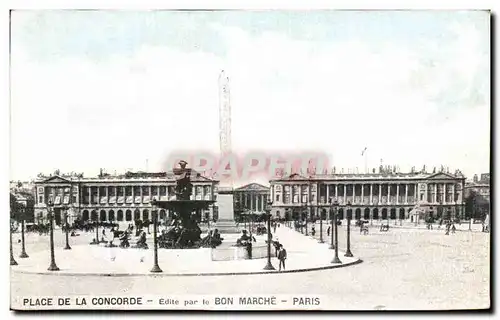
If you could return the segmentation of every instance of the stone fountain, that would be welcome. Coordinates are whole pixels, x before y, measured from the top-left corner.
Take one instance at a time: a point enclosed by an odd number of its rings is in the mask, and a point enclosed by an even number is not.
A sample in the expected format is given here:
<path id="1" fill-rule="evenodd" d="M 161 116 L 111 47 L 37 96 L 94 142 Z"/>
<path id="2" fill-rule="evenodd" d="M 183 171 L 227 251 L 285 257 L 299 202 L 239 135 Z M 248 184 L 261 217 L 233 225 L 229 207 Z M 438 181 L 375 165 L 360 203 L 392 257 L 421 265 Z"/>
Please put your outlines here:
<path id="1" fill-rule="evenodd" d="M 170 212 L 173 212 L 174 224 L 182 229 L 181 235 L 177 240 L 181 248 L 189 248 L 198 247 L 201 239 L 201 230 L 198 225 L 198 219 L 195 213 L 199 210 L 205 210 L 216 201 L 210 200 L 191 200 L 192 190 L 193 187 L 191 181 L 191 168 L 186 168 L 187 162 L 183 160 L 179 162 L 179 167 L 172 169 L 176 179 L 175 196 L 176 194 L 175 200 L 163 201 L 157 201 L 156 205 L 161 208 L 170 210 Z"/>

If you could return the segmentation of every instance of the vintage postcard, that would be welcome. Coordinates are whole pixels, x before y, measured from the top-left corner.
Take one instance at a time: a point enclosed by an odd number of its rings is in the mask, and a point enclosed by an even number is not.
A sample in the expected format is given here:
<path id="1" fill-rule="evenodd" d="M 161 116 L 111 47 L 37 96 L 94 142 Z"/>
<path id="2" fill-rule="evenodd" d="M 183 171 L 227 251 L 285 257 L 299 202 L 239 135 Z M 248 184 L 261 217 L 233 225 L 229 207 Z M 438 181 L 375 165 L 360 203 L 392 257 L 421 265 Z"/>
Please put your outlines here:
<path id="1" fill-rule="evenodd" d="M 490 11 L 341 11 L 329 10 L 215 11 L 12 10 L 10 17 L 10 161 L 10 266 L 11 310 L 473 310 L 490 308 L 491 211 L 490 200 Z"/>

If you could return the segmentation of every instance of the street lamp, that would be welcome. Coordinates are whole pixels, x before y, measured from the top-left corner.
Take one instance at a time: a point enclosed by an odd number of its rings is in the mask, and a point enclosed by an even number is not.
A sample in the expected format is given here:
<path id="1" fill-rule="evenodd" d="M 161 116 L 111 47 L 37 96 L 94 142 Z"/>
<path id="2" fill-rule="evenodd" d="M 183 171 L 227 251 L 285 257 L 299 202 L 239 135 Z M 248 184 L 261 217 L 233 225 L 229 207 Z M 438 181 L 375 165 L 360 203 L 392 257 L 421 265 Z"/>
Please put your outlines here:
<path id="1" fill-rule="evenodd" d="M 351 253 L 350 246 L 350 227 L 352 215 L 351 203 L 349 202 L 348 201 L 346 209 L 347 215 L 347 248 L 346 252 L 344 256 L 349 257 L 353 257 L 353 254 Z M 351 212 L 350 216 L 349 214 L 349 209 Z"/>
<path id="2" fill-rule="evenodd" d="M 321 209 L 319 213 L 320 221 L 320 238 L 318 242 L 320 243 L 324 243 L 322 229 L 322 219 L 323 221 L 322 213 L 324 209 Z"/>
<path id="3" fill-rule="evenodd" d="M 335 209 L 334 212 L 334 218 L 332 218 L 332 222 L 334 226 L 335 237 L 334 240 L 335 240 L 334 245 L 334 251 L 335 253 L 334 258 L 331 263 L 338 264 L 342 263 L 338 256 L 338 233 L 337 218 L 338 208 L 337 210 L 338 204 L 336 201 L 333 205 Z"/>
<path id="4" fill-rule="evenodd" d="M 48 269 L 48 271 L 57 271 L 61 270 L 57 267 L 55 260 L 54 245 L 54 228 L 53 224 L 54 216 L 54 205 L 52 201 L 53 200 L 49 200 L 47 206 L 49 218 L 50 230 L 50 248 L 51 260 L 50 265 Z"/>
<path id="5" fill-rule="evenodd" d="M 66 247 L 65 245 L 64 250 L 70 250 L 72 249 L 69 244 L 69 232 L 68 215 L 68 207 L 64 207 L 64 217 L 65 233 Z"/>
<path id="6" fill-rule="evenodd" d="M 153 273 L 158 273 L 162 272 L 162 271 L 158 264 L 158 253 L 157 232 L 157 202 L 156 198 L 153 198 L 152 202 L 151 200 L 153 219 L 153 231 L 154 251 L 154 263 L 153 268 L 149 271 Z"/>
<path id="7" fill-rule="evenodd" d="M 335 249 L 334 240 L 334 217 L 335 213 L 337 209 L 338 203 L 337 201 L 333 202 L 333 199 L 329 199 L 331 200 L 329 201 L 331 206 L 330 210 L 331 222 L 331 233 L 330 231 L 331 237 L 331 243 L 329 249 Z"/>
<path id="8" fill-rule="evenodd" d="M 305 235 L 308 236 L 308 221 L 310 206 L 308 201 L 306 204 L 306 208 L 305 208 L 306 210 L 304 211 L 305 215 Z"/>
<path id="9" fill-rule="evenodd" d="M 27 258 L 29 257 L 26 252 L 25 247 L 25 216 L 26 208 L 23 206 L 22 205 L 20 209 L 21 217 L 21 235 L 22 247 L 22 251 L 19 257 L 22 258 Z"/>
<path id="10" fill-rule="evenodd" d="M 271 216 L 272 202 L 268 201 L 265 209 L 267 217 L 267 232 L 268 236 L 267 247 L 267 263 L 265 267 L 264 266 L 264 270 L 275 270 L 275 269 L 271 262 L 271 239 L 272 241 L 271 234 L 271 224 L 270 226 Z"/>
<path id="11" fill-rule="evenodd" d="M 18 264 L 15 259 L 13 254 L 12 237 L 13 230 L 12 225 L 12 220 L 11 220 L 9 225 L 10 231 L 10 265 L 18 265 Z"/>

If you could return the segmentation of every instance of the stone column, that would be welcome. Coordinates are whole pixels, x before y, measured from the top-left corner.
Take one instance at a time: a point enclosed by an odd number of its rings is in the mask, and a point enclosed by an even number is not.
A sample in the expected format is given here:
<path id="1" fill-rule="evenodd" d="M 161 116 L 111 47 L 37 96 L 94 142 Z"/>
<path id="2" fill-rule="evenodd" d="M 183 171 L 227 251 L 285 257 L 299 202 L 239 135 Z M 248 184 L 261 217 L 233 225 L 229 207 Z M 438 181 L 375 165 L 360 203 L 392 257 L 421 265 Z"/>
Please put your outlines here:
<path id="1" fill-rule="evenodd" d="M 452 184 L 452 198 L 451 200 L 452 204 L 456 204 L 455 197 L 455 191 L 456 193 L 455 188 L 455 184 Z"/>
<path id="2" fill-rule="evenodd" d="M 370 191 L 369 200 L 369 204 L 372 205 L 373 203 L 373 184 L 370 184 Z M 371 212 L 371 210 L 369 211 Z M 373 213 L 369 213 L 371 214 Z"/>
<path id="3" fill-rule="evenodd" d="M 404 203 L 407 204 L 408 204 L 408 194 L 409 184 L 405 184 L 405 199 Z"/>
<path id="4" fill-rule="evenodd" d="M 329 184 L 325 184 L 326 188 L 326 194 L 325 203 L 328 203 L 330 196 L 330 186 Z"/>
<path id="5" fill-rule="evenodd" d="M 356 203 L 355 202 L 355 191 L 356 185 L 357 184 L 353 183 L 353 189 L 352 204 Z"/>
<path id="6" fill-rule="evenodd" d="M 396 195 L 396 204 L 399 204 L 399 184 L 396 184 L 396 192 L 397 190 Z"/>
<path id="7" fill-rule="evenodd" d="M 446 194 L 447 196 L 446 190 L 447 192 L 446 187 L 446 183 L 443 183 L 443 203 L 444 203 L 448 202 L 446 200 Z"/>
<path id="8" fill-rule="evenodd" d="M 433 201 L 434 200 L 433 202 L 435 203 L 439 202 L 437 200 L 437 183 L 435 184 L 433 184 L 434 190 L 434 197 Z"/>
<path id="9" fill-rule="evenodd" d="M 387 204 L 391 204 L 390 197 L 390 192 L 391 188 L 389 183 L 388 186 L 388 194 L 387 192 L 388 198 L 387 196 L 388 200 L 387 198 Z"/>
<path id="10" fill-rule="evenodd" d="M 364 204 L 364 184 L 361 184 L 361 204 Z"/>
<path id="11" fill-rule="evenodd" d="M 347 202 L 347 184 L 344 184 L 344 204 L 348 203 Z"/>
<path id="12" fill-rule="evenodd" d="M 338 196 L 338 184 L 335 184 L 335 197 L 337 200 Z"/>
<path id="13" fill-rule="evenodd" d="M 100 205 L 100 188 L 101 187 L 97 186 L 97 197 L 98 205 Z M 99 213 L 98 213 L 99 215 L 101 214 Z"/>
<path id="14" fill-rule="evenodd" d="M 91 186 L 88 187 L 89 201 L 89 205 L 92 204 L 92 191 Z M 54 196 L 54 200 L 55 202 L 55 198 Z"/>
<path id="15" fill-rule="evenodd" d="M 153 197 L 152 191 L 152 187 L 150 184 L 149 189 L 149 193 L 150 201 L 151 201 Z M 149 212 L 151 212 L 150 210 Z"/>
<path id="16" fill-rule="evenodd" d="M 381 182 L 380 184 L 379 182 L 379 194 L 378 201 L 380 205 L 381 203 L 382 187 L 382 186 Z"/>

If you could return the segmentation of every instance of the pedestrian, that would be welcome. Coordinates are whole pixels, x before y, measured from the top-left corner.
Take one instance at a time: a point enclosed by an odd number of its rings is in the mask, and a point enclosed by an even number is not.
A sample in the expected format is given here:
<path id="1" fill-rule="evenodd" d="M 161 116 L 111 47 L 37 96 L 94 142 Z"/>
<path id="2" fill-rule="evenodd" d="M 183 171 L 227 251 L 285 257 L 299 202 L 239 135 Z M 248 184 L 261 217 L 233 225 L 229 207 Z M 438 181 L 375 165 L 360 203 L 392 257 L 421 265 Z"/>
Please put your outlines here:
<path id="1" fill-rule="evenodd" d="M 275 256 L 278 257 L 278 253 L 281 245 L 278 238 L 276 238 L 276 240 L 272 242 L 272 243 L 275 248 Z"/>
<path id="2" fill-rule="evenodd" d="M 276 233 L 276 230 L 277 226 L 276 221 L 273 225 L 273 233 Z"/>
<path id="3" fill-rule="evenodd" d="M 327 236 L 330 236 L 331 226 L 328 226 L 327 231 Z"/>
<path id="4" fill-rule="evenodd" d="M 311 233 L 314 238 L 315 235 L 315 227 L 313 224 L 312 228 Z"/>
<path id="5" fill-rule="evenodd" d="M 453 223 L 451 230 L 452 233 L 454 234 L 456 232 L 456 228 L 454 224 Z"/>
<path id="6" fill-rule="evenodd" d="M 282 244 L 280 244 L 279 253 L 278 251 L 279 267 L 279 271 L 281 271 L 281 267 L 283 266 L 283 270 L 285 270 L 285 261 L 287 257 L 287 253 Z"/>

